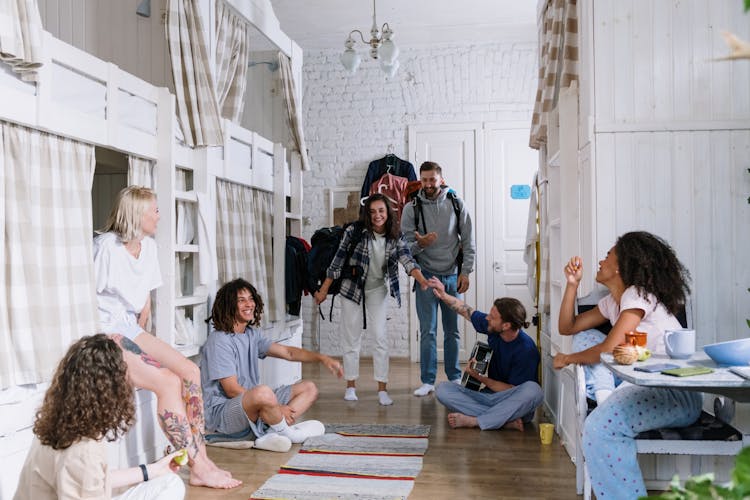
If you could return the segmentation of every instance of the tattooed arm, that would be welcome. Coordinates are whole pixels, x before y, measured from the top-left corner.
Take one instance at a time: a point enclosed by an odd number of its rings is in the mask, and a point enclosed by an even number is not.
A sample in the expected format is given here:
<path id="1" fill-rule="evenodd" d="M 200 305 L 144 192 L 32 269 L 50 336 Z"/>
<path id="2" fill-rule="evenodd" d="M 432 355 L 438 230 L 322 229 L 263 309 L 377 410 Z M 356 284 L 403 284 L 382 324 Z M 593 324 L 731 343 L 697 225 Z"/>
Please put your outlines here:
<path id="1" fill-rule="evenodd" d="M 434 277 L 432 277 L 426 282 L 433 290 L 434 295 L 444 302 L 458 314 L 471 321 L 471 316 L 474 311 L 474 309 L 459 299 L 446 293 L 444 286 L 441 281 Z"/>

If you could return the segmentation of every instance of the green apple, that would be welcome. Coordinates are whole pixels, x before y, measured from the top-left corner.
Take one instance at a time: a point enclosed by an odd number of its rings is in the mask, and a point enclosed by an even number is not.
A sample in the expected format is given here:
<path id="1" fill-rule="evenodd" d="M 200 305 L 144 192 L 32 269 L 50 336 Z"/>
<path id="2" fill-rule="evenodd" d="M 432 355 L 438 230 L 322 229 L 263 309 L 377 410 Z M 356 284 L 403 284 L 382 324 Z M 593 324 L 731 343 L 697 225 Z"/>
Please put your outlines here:
<path id="1" fill-rule="evenodd" d="M 638 356 L 637 360 L 640 361 L 644 361 L 650 358 L 652 353 L 649 349 L 644 347 L 638 346 L 637 348 Z"/>
<path id="2" fill-rule="evenodd" d="M 173 460 L 177 465 L 182 466 L 187 464 L 188 462 L 188 454 L 187 449 L 182 449 L 179 454 L 174 457 Z"/>

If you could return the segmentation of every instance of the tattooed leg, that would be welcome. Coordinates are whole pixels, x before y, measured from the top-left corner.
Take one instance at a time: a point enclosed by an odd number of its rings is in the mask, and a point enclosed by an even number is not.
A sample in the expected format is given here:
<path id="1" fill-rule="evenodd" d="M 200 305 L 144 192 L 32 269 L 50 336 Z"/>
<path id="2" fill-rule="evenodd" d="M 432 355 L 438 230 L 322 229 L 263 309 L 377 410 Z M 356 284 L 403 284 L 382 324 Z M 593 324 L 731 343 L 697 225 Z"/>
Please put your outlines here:
<path id="1" fill-rule="evenodd" d="M 153 366 L 160 369 L 162 366 L 158 361 L 144 351 L 134 342 L 128 338 L 118 334 L 112 335 L 112 336 L 115 341 L 124 351 L 128 351 L 140 357 L 141 360 L 148 365 Z"/>
<path id="2" fill-rule="evenodd" d="M 183 379 L 182 391 L 182 395 L 185 405 L 187 418 L 195 444 L 196 450 L 205 443 L 205 419 L 203 409 L 203 404 L 202 393 L 199 385 L 187 379 Z"/>
<path id="3" fill-rule="evenodd" d="M 192 456 L 199 452 L 192 438 L 187 418 L 184 416 L 173 413 L 168 410 L 164 410 L 158 414 L 160 425 L 168 439 L 176 449 L 181 449 L 186 448 Z"/>

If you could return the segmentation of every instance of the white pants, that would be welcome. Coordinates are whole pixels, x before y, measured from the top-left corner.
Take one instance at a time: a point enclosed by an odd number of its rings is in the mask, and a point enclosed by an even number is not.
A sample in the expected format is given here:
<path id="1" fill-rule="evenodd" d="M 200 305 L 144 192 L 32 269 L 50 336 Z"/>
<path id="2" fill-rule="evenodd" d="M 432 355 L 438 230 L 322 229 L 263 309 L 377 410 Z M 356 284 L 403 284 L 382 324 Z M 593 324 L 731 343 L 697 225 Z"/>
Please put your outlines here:
<path id="1" fill-rule="evenodd" d="M 386 300 L 388 292 L 387 286 L 384 286 L 365 291 L 365 298 L 367 321 L 367 331 L 374 335 L 376 345 L 373 355 L 374 379 L 379 382 L 387 383 L 389 367 L 388 341 L 386 327 Z M 340 324 L 340 334 L 343 350 L 344 378 L 348 381 L 359 379 L 359 361 L 361 346 L 363 319 L 362 305 L 348 299 L 342 296 L 342 320 Z"/>
<path id="2" fill-rule="evenodd" d="M 182 500 L 185 496 L 185 486 L 183 481 L 177 474 L 169 473 L 154 479 L 139 484 L 129 489 L 122 494 L 113 498 L 113 500 Z"/>

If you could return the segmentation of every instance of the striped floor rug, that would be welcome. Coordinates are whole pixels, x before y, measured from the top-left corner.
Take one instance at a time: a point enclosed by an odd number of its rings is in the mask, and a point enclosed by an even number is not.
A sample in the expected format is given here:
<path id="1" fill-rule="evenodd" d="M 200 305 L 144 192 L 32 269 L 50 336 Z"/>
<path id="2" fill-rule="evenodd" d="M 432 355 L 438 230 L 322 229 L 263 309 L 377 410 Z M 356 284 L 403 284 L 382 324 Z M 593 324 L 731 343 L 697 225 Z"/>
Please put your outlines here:
<path id="1" fill-rule="evenodd" d="M 422 467 L 422 458 L 427 449 L 430 427 L 422 425 L 328 424 L 325 435 L 306 440 L 299 452 L 252 495 L 251 499 L 284 499 L 307 500 L 331 499 L 346 500 L 378 500 L 407 498 Z"/>

